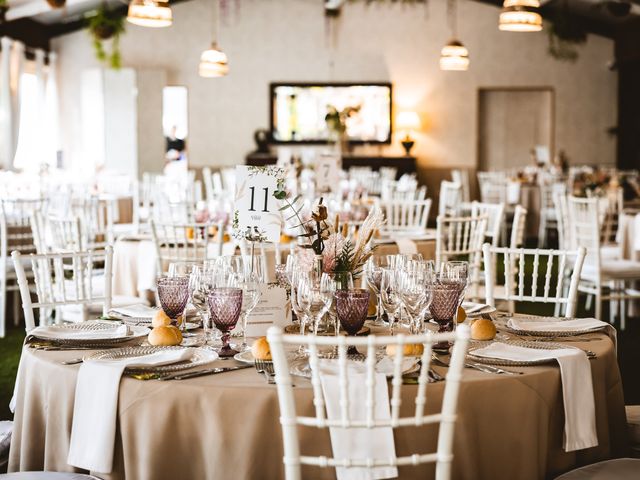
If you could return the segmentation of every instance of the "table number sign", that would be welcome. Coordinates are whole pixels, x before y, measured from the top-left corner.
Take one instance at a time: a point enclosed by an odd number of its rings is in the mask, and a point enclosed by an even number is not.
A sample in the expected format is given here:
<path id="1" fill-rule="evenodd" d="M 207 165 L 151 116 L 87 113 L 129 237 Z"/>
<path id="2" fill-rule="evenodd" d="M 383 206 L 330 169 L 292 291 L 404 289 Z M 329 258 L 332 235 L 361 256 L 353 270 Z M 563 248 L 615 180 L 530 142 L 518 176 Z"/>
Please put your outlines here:
<path id="1" fill-rule="evenodd" d="M 321 154 L 317 159 L 315 164 L 316 186 L 317 190 L 322 192 L 329 191 L 333 191 L 339 184 L 340 179 L 339 174 L 341 169 L 340 162 L 340 156 L 333 154 Z"/>
<path id="2" fill-rule="evenodd" d="M 234 205 L 233 226 L 234 238 L 260 242 L 279 242 L 282 220 L 279 203 L 273 196 L 284 176 L 284 169 L 276 166 L 257 167 L 251 166 L 236 166 L 236 189 Z"/>
<path id="3" fill-rule="evenodd" d="M 247 317 L 247 336 L 252 337 L 257 337 L 266 335 L 267 329 L 274 325 L 284 327 L 292 322 L 290 303 L 285 288 L 276 283 L 260 284 L 261 297 L 258 304 L 252 312 Z"/>

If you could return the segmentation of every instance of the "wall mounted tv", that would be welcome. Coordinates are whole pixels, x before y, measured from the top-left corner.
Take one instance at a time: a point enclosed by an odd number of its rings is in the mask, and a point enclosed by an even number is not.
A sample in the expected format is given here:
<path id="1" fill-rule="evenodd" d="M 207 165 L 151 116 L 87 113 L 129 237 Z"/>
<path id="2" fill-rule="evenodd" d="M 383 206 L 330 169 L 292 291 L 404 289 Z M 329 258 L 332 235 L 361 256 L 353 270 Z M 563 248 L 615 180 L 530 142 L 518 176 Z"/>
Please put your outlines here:
<path id="1" fill-rule="evenodd" d="M 329 112 L 351 110 L 351 114 L 346 120 L 346 137 L 352 143 L 376 143 L 387 144 L 391 142 L 392 126 L 392 85 L 388 83 L 272 83 L 270 87 L 271 109 L 271 135 L 274 143 L 299 143 L 318 144 L 325 143 L 333 138 L 326 120 Z"/>

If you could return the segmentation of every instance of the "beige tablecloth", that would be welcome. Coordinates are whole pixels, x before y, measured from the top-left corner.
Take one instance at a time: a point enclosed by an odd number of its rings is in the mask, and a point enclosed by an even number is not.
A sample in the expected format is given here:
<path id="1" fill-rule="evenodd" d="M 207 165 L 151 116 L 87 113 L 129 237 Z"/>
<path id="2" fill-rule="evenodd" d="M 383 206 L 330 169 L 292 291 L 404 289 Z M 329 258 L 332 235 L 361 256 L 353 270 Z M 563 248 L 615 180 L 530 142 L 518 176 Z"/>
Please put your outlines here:
<path id="1" fill-rule="evenodd" d="M 252 368 L 238 371 L 177 382 L 146 381 L 124 378 L 120 387 L 114 470 L 106 479 L 152 480 L 203 479 L 283 479 L 282 444 L 276 386 L 267 384 Z M 607 335 L 593 334 L 602 340 L 581 344 L 597 353 L 598 358 L 590 361 L 594 387 L 599 447 L 572 453 L 562 451 L 563 407 L 559 368 L 553 365 L 521 368 L 526 374 L 519 376 L 496 375 L 465 369 L 461 386 L 454 444 L 453 479 L 538 480 L 589 463 L 626 453 L 626 427 L 623 392 L 613 345 Z M 28 470 L 74 471 L 66 464 L 72 420 L 74 395 L 78 366 L 64 366 L 60 362 L 86 352 L 35 351 L 25 347 L 20 363 L 15 426 L 10 452 L 9 471 Z M 396 430 L 395 439 L 398 454 L 405 455 L 414 451 L 431 452 L 436 446 L 437 432 L 434 427 L 412 428 Z M 328 431 L 301 427 L 302 453 L 331 455 Z M 300 415 L 313 415 L 312 392 L 308 381 L 296 377 L 295 395 Z M 434 466 L 400 467 L 400 479 L 426 479 L 434 477 Z M 442 403 L 443 383 L 429 384 L 427 410 L 433 413 Z M 403 386 L 403 414 L 413 413 L 417 386 Z M 303 470 L 304 479 L 335 479 L 333 470 L 308 467 Z M 229 360 L 218 364 L 232 365 L 234 361 Z M 442 374 L 447 369 L 435 367 Z"/>

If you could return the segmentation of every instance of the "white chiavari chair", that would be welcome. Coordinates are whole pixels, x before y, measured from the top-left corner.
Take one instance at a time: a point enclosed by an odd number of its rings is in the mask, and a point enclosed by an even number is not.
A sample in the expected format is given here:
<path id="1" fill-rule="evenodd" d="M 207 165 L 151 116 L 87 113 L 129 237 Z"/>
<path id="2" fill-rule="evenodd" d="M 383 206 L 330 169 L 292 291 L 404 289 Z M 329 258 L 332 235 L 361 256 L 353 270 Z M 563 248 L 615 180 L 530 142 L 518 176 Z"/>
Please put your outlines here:
<path id="1" fill-rule="evenodd" d="M 620 305 L 621 329 L 626 327 L 626 300 L 639 299 L 640 294 L 627 286 L 629 282 L 640 280 L 640 262 L 631 260 L 615 258 L 608 258 L 602 255 L 601 246 L 601 227 L 599 219 L 598 198 L 581 198 L 570 196 L 568 200 L 571 237 L 577 247 L 584 247 L 587 253 L 581 275 L 579 291 L 595 296 L 595 317 L 600 319 L 602 315 L 602 302 L 606 300 L 610 301 L 610 321 L 613 323 Z"/>
<path id="2" fill-rule="evenodd" d="M 384 166 L 379 168 L 379 175 L 381 179 L 385 179 L 394 180 L 397 176 L 397 172 L 398 174 L 397 168 L 393 167 L 388 167 Z"/>
<path id="3" fill-rule="evenodd" d="M 43 241 L 48 246 L 43 250 L 41 250 L 37 253 L 58 252 L 79 252 L 89 250 L 89 246 L 90 242 L 86 230 L 82 226 L 82 220 L 78 215 L 73 217 L 50 217 L 45 220 L 44 233 L 49 232 L 48 239 Z M 40 230 L 37 234 L 40 235 Z"/>
<path id="4" fill-rule="evenodd" d="M 161 223 L 151 220 L 151 232 L 156 251 L 158 272 L 165 272 L 169 264 L 175 262 L 201 262 L 212 256 L 210 250 L 210 228 L 215 225 L 208 223 L 186 223 L 182 224 L 166 223 Z M 223 238 L 224 232 L 219 227 L 218 236 Z"/>
<path id="5" fill-rule="evenodd" d="M 453 216 L 459 212 L 462 202 L 462 186 L 458 183 L 446 181 L 442 181 L 440 185 L 438 212 L 439 217 L 445 215 Z"/>
<path id="6" fill-rule="evenodd" d="M 527 214 L 527 210 L 523 207 L 519 205 L 516 205 L 513 219 L 509 245 L 510 248 L 517 248 L 523 246 L 525 241 L 526 221 Z"/>
<path id="7" fill-rule="evenodd" d="M 20 291 L 27 333 L 36 327 L 34 309 L 40 309 L 39 324 L 42 325 L 51 320 L 50 313 L 55 311 L 55 319 L 58 323 L 69 318 L 65 312 L 75 313 L 75 321 L 87 321 L 92 306 L 99 305 L 103 315 L 107 315 L 111 308 L 112 296 L 112 249 L 108 246 L 104 251 L 98 252 L 93 251 L 23 255 L 18 251 L 11 252 L 13 259 Z M 96 286 L 94 268 L 97 263 L 104 263 L 103 285 Z M 23 260 L 29 262 L 34 278 L 34 285 L 29 285 Z M 31 289 L 36 292 L 38 302 L 32 302 Z"/>
<path id="8" fill-rule="evenodd" d="M 559 182 L 549 183 L 541 180 L 539 184 L 540 194 L 540 212 L 538 236 L 538 247 L 541 248 L 547 244 L 547 233 L 549 229 L 555 229 L 560 230 L 559 221 L 557 214 L 556 205 L 554 198 L 559 195 L 566 195 L 566 184 Z"/>
<path id="9" fill-rule="evenodd" d="M 417 235 L 425 234 L 427 228 L 427 224 L 432 201 L 429 199 L 424 200 L 390 200 L 381 202 L 380 206 L 385 216 L 386 222 L 381 233 L 413 233 Z"/>
<path id="10" fill-rule="evenodd" d="M 281 415 L 280 419 L 283 435 L 285 476 L 286 480 L 298 480 L 302 478 L 301 465 L 310 465 L 326 468 L 345 467 L 360 467 L 365 468 L 415 466 L 428 463 L 435 464 L 435 480 L 448 480 L 451 476 L 454 430 L 460 382 L 469 335 L 467 326 L 460 326 L 454 333 L 438 334 L 354 337 L 339 336 L 335 337 L 285 335 L 279 327 L 271 327 L 267 334 L 272 354 Z M 341 458 L 301 454 L 298 433 L 299 426 L 320 428 L 369 429 L 374 436 L 377 428 L 390 428 L 417 427 L 439 424 L 437 447 L 435 453 L 421 453 L 417 446 L 415 453 L 389 458 L 352 458 L 347 450 Z M 286 347 L 301 345 L 308 347 L 315 416 L 299 416 L 297 408 Z M 450 366 L 447 372 L 441 409 L 434 413 L 427 413 L 425 408 L 429 391 L 428 376 L 433 345 L 441 341 L 453 341 Z M 341 412 L 340 419 L 329 419 L 324 408 L 327 402 L 323 392 L 320 374 L 321 361 L 319 351 L 323 348 L 337 348 L 338 357 L 339 389 Z M 383 418 L 376 413 L 376 350 L 388 345 L 395 346 L 394 370 L 390 395 L 390 418 Z M 355 380 L 348 375 L 347 346 L 357 346 L 366 351 L 366 400 L 349 398 L 349 383 Z M 415 398 L 408 398 L 407 390 L 402 389 L 403 346 L 410 343 L 424 345 Z M 361 418 L 354 418 L 350 413 L 349 403 L 355 401 L 364 402 L 365 408 Z M 400 407 L 412 401 L 415 406 L 412 415 L 401 416 Z"/>
<path id="11" fill-rule="evenodd" d="M 236 174 L 235 167 L 226 167 L 221 169 L 220 173 L 222 178 L 222 184 L 224 191 L 228 192 L 233 195 L 235 191 L 236 179 Z"/>
<path id="12" fill-rule="evenodd" d="M 488 220 L 487 215 L 471 217 L 448 217 L 440 215 L 437 218 L 436 241 L 436 267 L 438 271 L 443 263 L 450 260 L 467 260 L 469 264 L 469 282 L 468 296 L 472 299 L 479 299 L 480 275 L 482 256 L 482 247 Z"/>
<path id="13" fill-rule="evenodd" d="M 462 201 L 468 204 L 471 200 L 470 189 L 469 170 L 455 169 L 452 172 L 452 181 L 461 185 L 462 191 Z"/>
<path id="14" fill-rule="evenodd" d="M 205 192 L 205 198 L 208 204 L 216 202 L 223 194 L 222 182 L 221 178 L 220 173 L 217 172 L 213 173 L 209 167 L 204 167 L 202 170 L 203 183 Z"/>
<path id="15" fill-rule="evenodd" d="M 495 247 L 485 242 L 483 246 L 486 298 L 486 303 L 494 307 L 497 299 L 508 302 L 510 313 L 514 313 L 514 302 L 552 303 L 556 305 L 560 304 L 566 306 L 565 316 L 569 318 L 575 316 L 580 275 L 586 252 L 583 247 L 575 251 Z M 504 267 L 504 277 L 501 283 L 497 277 L 496 270 L 491 266 L 496 263 L 498 255 L 502 255 L 502 259 Z M 531 262 L 533 266 L 533 273 L 527 278 L 526 262 Z M 540 286 L 542 279 L 545 283 Z M 567 290 L 565 283 L 569 283 Z"/>
<path id="16" fill-rule="evenodd" d="M 487 227 L 485 231 L 485 238 L 490 242 L 492 246 L 498 246 L 500 242 L 501 231 L 505 222 L 505 206 L 503 203 L 497 204 L 489 204 L 475 201 L 471 203 L 471 216 L 487 216 Z"/>
<path id="17" fill-rule="evenodd" d="M 508 178 L 505 172 L 479 172 L 477 174 L 481 201 L 484 203 L 504 203 L 505 205 L 509 204 L 509 197 L 508 193 L 509 183 Z"/>
<path id="18" fill-rule="evenodd" d="M 81 235 L 85 238 L 87 242 L 84 248 L 91 249 L 103 248 L 107 245 L 112 245 L 114 240 L 113 229 L 115 215 L 117 208 L 117 200 L 113 198 L 102 200 L 97 196 L 91 196 L 83 198 L 76 198 L 72 199 L 70 214 L 66 218 L 80 218 Z"/>
<path id="19" fill-rule="evenodd" d="M 8 253 L 15 250 L 25 254 L 35 253 L 36 247 L 30 221 L 32 213 L 40 211 L 46 213 L 47 201 L 43 199 L 2 199 L 0 203 L 0 260 L 2 264 L 0 270 L 0 338 L 5 337 L 6 321 L 7 292 L 17 292 L 19 287 L 17 283 L 16 272 Z M 14 321 L 17 326 L 19 319 L 19 309 L 17 300 L 14 304 Z M 32 275 L 27 268 L 26 275 Z"/>

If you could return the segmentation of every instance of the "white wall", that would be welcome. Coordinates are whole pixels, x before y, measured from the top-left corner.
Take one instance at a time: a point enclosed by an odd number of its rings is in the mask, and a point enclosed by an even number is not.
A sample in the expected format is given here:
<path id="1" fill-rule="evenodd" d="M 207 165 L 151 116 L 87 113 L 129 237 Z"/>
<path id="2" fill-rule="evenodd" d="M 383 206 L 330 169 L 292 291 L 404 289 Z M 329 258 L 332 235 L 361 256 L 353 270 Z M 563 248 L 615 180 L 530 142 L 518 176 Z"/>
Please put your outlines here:
<path id="1" fill-rule="evenodd" d="M 188 146 L 192 166 L 242 163 L 246 153 L 254 149 L 252 136 L 254 129 L 268 127 L 269 108 L 268 85 L 272 81 L 393 81 L 396 109 L 418 110 L 425 126 L 414 150 L 422 166 L 476 165 L 478 93 L 479 87 L 550 86 L 555 90 L 555 146 L 565 150 L 573 162 L 613 163 L 616 143 L 605 131 L 616 123 L 617 74 L 608 70 L 605 64 L 613 58 L 613 42 L 591 34 L 576 63 L 557 62 L 547 55 L 547 33 L 501 33 L 497 27 L 499 8 L 470 1 L 459 2 L 459 37 L 470 50 L 471 66 L 468 72 L 440 72 L 438 62 L 440 49 L 450 36 L 446 20 L 446 1 L 430 1 L 427 6 L 347 3 L 338 21 L 335 48 L 330 49 L 321 0 L 240 0 L 240 12 L 236 18 L 232 9 L 221 29 L 218 41 L 229 57 L 230 76 L 219 79 L 202 79 L 196 74 L 200 54 L 211 41 L 211 0 L 193 0 L 173 6 L 174 25 L 167 29 L 150 29 L 127 24 L 127 32 L 121 41 L 124 66 L 138 68 L 166 68 L 168 82 L 189 87 L 190 131 Z M 87 32 L 78 32 L 55 39 L 52 47 L 60 53 L 60 81 L 65 155 L 78 155 L 79 115 L 78 81 L 82 70 L 96 65 Z M 395 144 L 390 152 L 400 153 L 400 147 Z"/>

